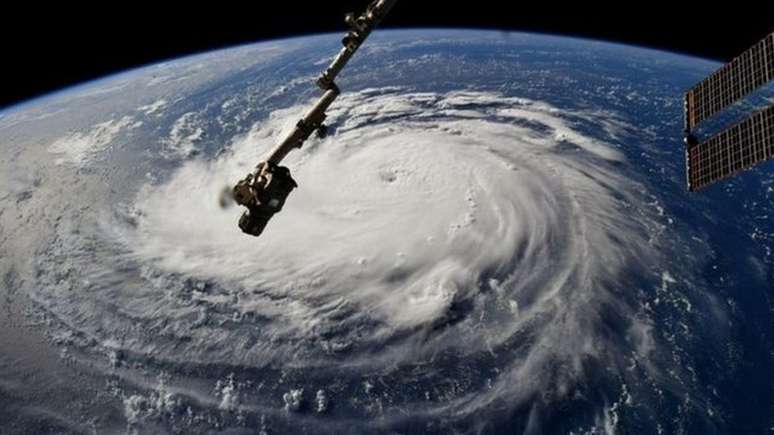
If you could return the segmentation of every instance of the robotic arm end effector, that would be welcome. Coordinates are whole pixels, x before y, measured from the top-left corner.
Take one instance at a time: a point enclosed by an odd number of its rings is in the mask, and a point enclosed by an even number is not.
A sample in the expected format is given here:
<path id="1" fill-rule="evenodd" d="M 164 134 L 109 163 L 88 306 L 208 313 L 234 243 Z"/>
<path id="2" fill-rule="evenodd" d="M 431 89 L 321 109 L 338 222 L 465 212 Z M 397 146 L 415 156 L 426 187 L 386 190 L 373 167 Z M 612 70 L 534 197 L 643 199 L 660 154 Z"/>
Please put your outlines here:
<path id="1" fill-rule="evenodd" d="M 242 231 L 253 236 L 260 235 L 268 222 L 277 212 L 281 211 L 291 191 L 298 186 L 292 177 L 288 168 L 283 166 L 278 166 L 268 162 L 261 162 L 255 170 L 237 183 L 233 189 L 234 200 L 239 204 L 247 208 L 239 220 L 239 226 Z"/>

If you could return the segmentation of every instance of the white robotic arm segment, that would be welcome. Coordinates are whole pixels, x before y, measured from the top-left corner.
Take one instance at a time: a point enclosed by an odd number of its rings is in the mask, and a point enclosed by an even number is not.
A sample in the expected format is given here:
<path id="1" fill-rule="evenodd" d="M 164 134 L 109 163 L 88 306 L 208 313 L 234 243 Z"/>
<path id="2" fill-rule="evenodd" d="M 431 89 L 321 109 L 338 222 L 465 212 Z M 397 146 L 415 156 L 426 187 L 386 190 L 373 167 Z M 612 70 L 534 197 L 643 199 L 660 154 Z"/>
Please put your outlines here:
<path id="1" fill-rule="evenodd" d="M 288 169 L 278 165 L 293 148 L 300 148 L 310 135 L 316 131 L 321 134 L 325 131 L 324 121 L 326 117 L 326 111 L 341 92 L 334 81 L 355 53 L 374 29 L 398 0 L 375 0 L 370 4 L 365 12 L 356 18 L 352 13 L 346 16 L 345 21 L 351 29 L 342 41 L 343 47 L 326 70 L 318 78 L 317 85 L 324 91 L 323 95 L 298 123 L 285 139 L 274 147 L 264 161 L 258 164 L 255 170 L 238 182 L 232 191 L 233 198 L 239 204 L 247 208 L 240 219 L 239 225 L 243 232 L 255 236 L 260 235 L 271 217 L 280 210 L 291 191 L 297 186 Z"/>

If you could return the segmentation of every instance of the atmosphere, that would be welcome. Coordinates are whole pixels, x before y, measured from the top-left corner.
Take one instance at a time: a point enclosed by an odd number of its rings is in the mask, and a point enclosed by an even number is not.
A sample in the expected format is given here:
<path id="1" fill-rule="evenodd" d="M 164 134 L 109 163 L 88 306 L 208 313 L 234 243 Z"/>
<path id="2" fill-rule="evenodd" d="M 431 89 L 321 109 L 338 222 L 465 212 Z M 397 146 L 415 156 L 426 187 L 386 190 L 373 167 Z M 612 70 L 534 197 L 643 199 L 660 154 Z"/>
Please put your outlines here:
<path id="1" fill-rule="evenodd" d="M 766 158 L 774 154 L 771 86 L 753 94 L 751 86 L 766 82 L 774 34 L 725 68 L 720 61 L 623 43 L 539 33 L 448 29 L 381 29 L 395 0 L 377 0 L 360 16 L 350 17 L 340 32 L 271 40 L 169 59 L 108 76 L 13 106 L 0 113 L 0 421 L 2 435 L 105 434 L 386 434 L 763 434 L 774 426 L 774 170 Z M 716 88 L 728 89 L 740 103 L 729 109 L 740 121 L 709 137 L 722 109 Z M 412 4 L 397 2 L 394 25 L 411 13 Z M 757 81 L 727 86 L 748 69 Z"/>

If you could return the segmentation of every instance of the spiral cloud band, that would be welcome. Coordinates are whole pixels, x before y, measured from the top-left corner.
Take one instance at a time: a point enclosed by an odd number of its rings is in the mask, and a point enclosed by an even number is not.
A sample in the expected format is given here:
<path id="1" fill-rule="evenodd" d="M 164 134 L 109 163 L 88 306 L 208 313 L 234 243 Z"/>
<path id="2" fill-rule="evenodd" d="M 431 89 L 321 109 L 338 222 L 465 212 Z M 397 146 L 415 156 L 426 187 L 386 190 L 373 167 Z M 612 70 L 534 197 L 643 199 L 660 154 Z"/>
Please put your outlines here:
<path id="1" fill-rule="evenodd" d="M 217 406 L 266 413 L 300 411 L 303 401 L 316 400 L 316 409 L 359 414 L 379 414 L 396 423 L 418 413 L 458 418 L 486 409 L 507 412 L 524 409 L 529 428 L 540 424 L 541 412 L 554 402 L 586 399 L 608 404 L 606 409 L 594 409 L 603 425 L 615 425 L 614 409 L 652 384 L 667 388 L 660 345 L 649 318 L 644 290 L 665 256 L 652 240 L 659 218 L 638 178 L 627 176 L 628 161 L 619 148 L 625 123 L 608 113 L 559 110 L 547 104 L 485 92 L 413 93 L 396 87 L 346 94 L 329 115 L 331 134 L 291 154 L 286 162 L 300 186 L 259 239 L 244 236 L 236 227 L 239 211 L 217 205 L 222 188 L 243 176 L 298 118 L 304 106 L 275 111 L 211 160 L 192 158 L 162 180 L 151 180 L 120 213 L 113 213 L 95 237 L 109 241 L 121 270 L 136 271 L 134 281 L 88 302 L 61 309 L 77 328 L 111 340 L 102 344 L 132 356 L 170 365 L 212 364 L 257 371 L 255 382 L 265 383 L 269 392 L 257 401 L 238 400 L 234 378 L 220 385 Z M 121 307 L 108 322 L 89 314 L 92 304 Z M 86 271 L 97 277 L 108 261 L 83 261 Z M 134 419 L 138 414 L 135 400 L 127 405 Z M 591 382 L 610 389 L 588 392 Z"/>

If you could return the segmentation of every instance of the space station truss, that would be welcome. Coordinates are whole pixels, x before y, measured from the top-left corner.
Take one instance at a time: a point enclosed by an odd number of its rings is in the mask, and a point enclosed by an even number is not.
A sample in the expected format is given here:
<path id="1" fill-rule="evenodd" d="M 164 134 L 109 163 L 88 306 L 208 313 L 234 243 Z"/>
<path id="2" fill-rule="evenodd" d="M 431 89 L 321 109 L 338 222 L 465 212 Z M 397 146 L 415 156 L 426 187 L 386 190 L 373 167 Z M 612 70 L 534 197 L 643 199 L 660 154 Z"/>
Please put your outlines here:
<path id="1" fill-rule="evenodd" d="M 740 172 L 774 156 L 774 105 L 755 113 L 748 118 L 722 131 L 716 135 L 700 143 L 693 133 L 697 125 L 744 98 L 761 87 L 774 80 L 774 32 L 763 39 L 686 92 L 684 97 L 685 115 L 687 183 L 689 190 L 694 191 Z"/>

